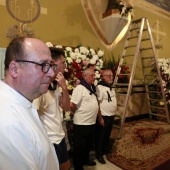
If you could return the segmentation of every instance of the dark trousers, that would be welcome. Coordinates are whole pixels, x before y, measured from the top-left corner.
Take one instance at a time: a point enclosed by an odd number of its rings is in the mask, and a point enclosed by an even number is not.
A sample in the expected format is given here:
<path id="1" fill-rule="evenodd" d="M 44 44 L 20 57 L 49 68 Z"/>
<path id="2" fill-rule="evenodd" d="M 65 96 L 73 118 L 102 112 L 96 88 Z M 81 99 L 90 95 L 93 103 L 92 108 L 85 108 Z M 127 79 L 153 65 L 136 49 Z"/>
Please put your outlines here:
<path id="1" fill-rule="evenodd" d="M 95 147 L 96 157 L 100 157 L 104 155 L 106 153 L 110 151 L 108 150 L 112 149 L 110 147 L 110 141 L 109 143 L 110 136 L 112 129 L 114 118 L 114 116 L 102 116 L 104 120 L 104 126 L 102 126 L 98 123 L 98 119 L 96 123 L 95 142 Z"/>
<path id="2" fill-rule="evenodd" d="M 83 167 L 85 163 L 89 160 L 89 155 L 90 151 L 92 148 L 93 143 L 94 139 L 94 135 L 95 125 L 75 125 L 74 123 L 74 132 L 73 149 L 73 161 L 74 169 L 77 170 L 83 170 Z"/>

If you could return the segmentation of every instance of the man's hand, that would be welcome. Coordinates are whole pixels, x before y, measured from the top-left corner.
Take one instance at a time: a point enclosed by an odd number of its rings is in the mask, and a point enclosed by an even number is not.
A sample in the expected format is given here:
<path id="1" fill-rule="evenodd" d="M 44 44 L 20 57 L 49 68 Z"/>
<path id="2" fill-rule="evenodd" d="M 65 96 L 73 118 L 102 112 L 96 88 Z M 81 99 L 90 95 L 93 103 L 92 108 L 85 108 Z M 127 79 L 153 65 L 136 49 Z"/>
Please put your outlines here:
<path id="1" fill-rule="evenodd" d="M 98 120 L 99 120 L 99 124 L 104 127 L 104 120 L 101 116 Z"/>
<path id="2" fill-rule="evenodd" d="M 58 84 L 62 89 L 66 89 L 67 87 L 66 82 L 64 76 L 60 71 L 56 76 L 55 80 L 59 83 Z"/>

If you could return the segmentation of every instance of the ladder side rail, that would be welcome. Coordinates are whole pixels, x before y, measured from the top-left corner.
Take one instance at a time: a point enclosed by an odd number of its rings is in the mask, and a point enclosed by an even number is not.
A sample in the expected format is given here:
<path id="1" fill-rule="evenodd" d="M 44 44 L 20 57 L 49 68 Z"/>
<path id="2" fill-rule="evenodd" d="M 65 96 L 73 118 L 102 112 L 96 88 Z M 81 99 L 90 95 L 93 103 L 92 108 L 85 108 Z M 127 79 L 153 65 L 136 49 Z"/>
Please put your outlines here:
<path id="1" fill-rule="evenodd" d="M 129 82 L 129 86 L 128 87 L 126 99 L 124 105 L 124 110 L 122 116 L 121 125 L 120 129 L 119 134 L 121 137 L 122 128 L 125 121 L 127 106 L 131 92 L 132 88 L 132 85 L 134 77 L 135 70 L 138 58 L 140 46 L 141 42 L 142 34 L 143 31 L 145 18 L 142 18 L 141 25 L 138 38 L 136 51 L 135 54 L 133 63 L 132 70 Z"/>
<path id="2" fill-rule="evenodd" d="M 140 49 L 141 62 L 142 66 L 142 70 L 144 78 L 145 87 L 147 100 L 147 103 L 149 107 L 149 117 L 151 120 L 151 115 L 152 111 L 150 107 L 150 103 L 149 99 L 150 97 L 148 91 L 149 91 L 148 86 L 146 81 L 146 77 L 144 67 L 144 60 L 141 58 L 143 58 L 143 54 L 141 50 Z"/>
<path id="3" fill-rule="evenodd" d="M 162 81 L 162 79 L 159 66 L 158 65 L 157 56 L 155 48 L 153 39 L 152 34 L 149 23 L 148 19 L 146 19 L 146 21 L 147 25 L 150 38 L 152 46 L 153 51 L 155 58 L 155 62 L 159 78 L 159 82 L 161 83 L 159 83 L 161 87 L 162 94 L 163 100 L 165 104 L 165 109 L 167 117 L 167 120 L 169 124 L 170 122 L 169 114 L 168 110 L 167 103 L 165 95 L 163 86 Z"/>
<path id="4" fill-rule="evenodd" d="M 118 81 L 118 74 L 120 73 L 121 69 L 121 65 L 123 64 L 124 58 L 123 56 L 125 55 L 126 51 L 125 47 L 127 46 L 129 41 L 128 40 L 129 36 L 130 38 L 131 32 L 130 30 L 132 26 L 132 23 L 129 28 L 128 36 L 127 37 L 125 44 L 124 49 L 122 53 L 122 55 L 119 62 L 116 73 L 113 85 L 115 85 Z"/>

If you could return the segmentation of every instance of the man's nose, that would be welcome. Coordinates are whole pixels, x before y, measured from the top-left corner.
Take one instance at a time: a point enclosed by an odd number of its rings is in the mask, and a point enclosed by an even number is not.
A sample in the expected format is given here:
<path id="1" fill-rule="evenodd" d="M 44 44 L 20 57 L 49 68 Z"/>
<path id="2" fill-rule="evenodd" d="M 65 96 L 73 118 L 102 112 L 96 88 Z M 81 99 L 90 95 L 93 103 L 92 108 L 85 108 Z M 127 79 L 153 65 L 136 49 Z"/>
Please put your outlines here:
<path id="1" fill-rule="evenodd" d="M 54 76 L 55 78 L 55 74 L 53 68 L 51 67 L 47 73 L 49 76 L 53 78 Z"/>

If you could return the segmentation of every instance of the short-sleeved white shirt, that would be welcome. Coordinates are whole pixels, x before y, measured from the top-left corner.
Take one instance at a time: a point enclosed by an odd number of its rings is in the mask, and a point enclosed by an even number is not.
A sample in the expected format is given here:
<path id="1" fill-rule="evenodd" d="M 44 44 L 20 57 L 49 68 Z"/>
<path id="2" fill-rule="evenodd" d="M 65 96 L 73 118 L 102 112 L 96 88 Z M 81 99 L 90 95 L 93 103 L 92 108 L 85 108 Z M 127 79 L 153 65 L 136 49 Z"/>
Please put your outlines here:
<path id="1" fill-rule="evenodd" d="M 96 89 L 97 96 L 99 101 L 100 101 L 100 106 L 101 114 L 104 116 L 110 116 L 115 115 L 115 111 L 117 110 L 117 102 L 115 93 L 114 89 L 110 90 L 110 88 L 102 85 L 98 85 Z M 109 93 L 112 101 L 108 102 L 108 96 L 107 92 Z"/>
<path id="2" fill-rule="evenodd" d="M 38 98 L 33 101 L 35 107 L 38 111 L 39 116 L 42 123 L 48 135 L 51 142 L 57 144 L 59 144 L 65 136 L 65 133 L 62 126 L 62 120 L 61 113 L 59 109 L 59 99 L 61 95 L 57 87 L 56 91 L 52 91 L 48 90 L 47 93 L 46 93 L 42 95 Z"/>
<path id="3" fill-rule="evenodd" d="M 92 125 L 96 123 L 96 119 L 99 107 L 98 104 L 97 100 L 95 95 L 93 94 L 90 95 L 90 91 L 85 87 L 82 85 L 78 85 L 73 91 L 71 99 L 71 103 L 72 102 L 77 105 L 77 110 L 75 111 L 74 118 L 74 124 L 81 125 Z"/>

